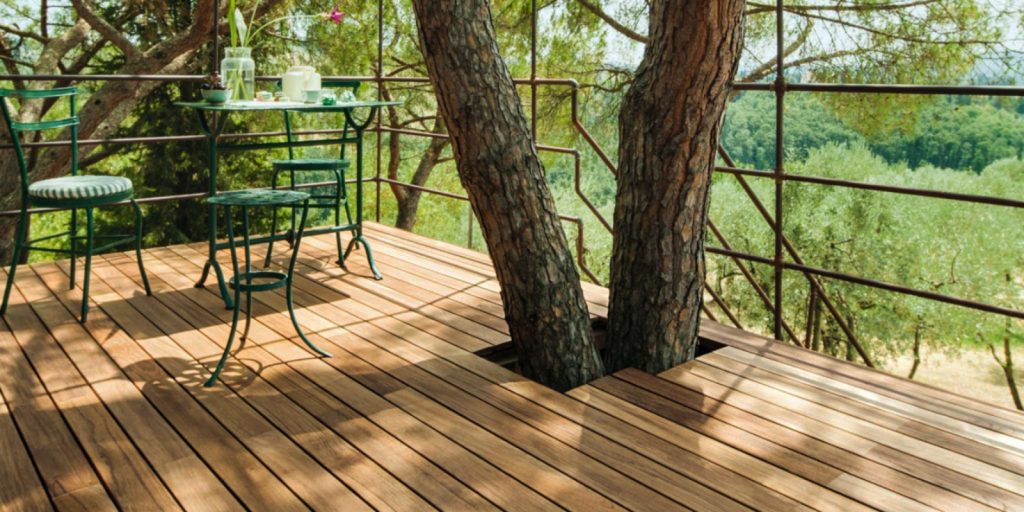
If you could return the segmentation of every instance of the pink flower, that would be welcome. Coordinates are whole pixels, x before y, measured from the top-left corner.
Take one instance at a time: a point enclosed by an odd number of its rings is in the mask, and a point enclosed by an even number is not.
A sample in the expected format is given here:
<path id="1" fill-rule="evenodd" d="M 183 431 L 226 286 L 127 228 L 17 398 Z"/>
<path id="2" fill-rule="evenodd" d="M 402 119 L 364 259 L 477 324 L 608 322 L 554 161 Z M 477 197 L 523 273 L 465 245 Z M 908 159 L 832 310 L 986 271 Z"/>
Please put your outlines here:
<path id="1" fill-rule="evenodd" d="M 331 12 L 324 15 L 325 19 L 335 24 L 341 24 L 344 20 L 346 14 L 339 9 L 338 7 L 334 7 Z"/>

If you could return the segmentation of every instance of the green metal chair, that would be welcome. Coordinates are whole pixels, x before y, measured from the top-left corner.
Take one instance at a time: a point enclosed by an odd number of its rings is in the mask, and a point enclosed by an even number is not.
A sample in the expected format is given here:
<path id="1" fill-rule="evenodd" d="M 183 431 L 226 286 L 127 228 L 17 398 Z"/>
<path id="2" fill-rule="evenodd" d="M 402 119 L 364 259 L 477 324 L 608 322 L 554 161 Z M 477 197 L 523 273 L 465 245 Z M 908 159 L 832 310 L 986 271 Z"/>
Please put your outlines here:
<path id="1" fill-rule="evenodd" d="M 285 287 L 287 305 L 292 323 L 298 335 L 312 351 L 326 358 L 332 355 L 319 348 L 305 336 L 295 316 L 292 289 L 293 276 L 303 232 L 308 214 L 310 194 L 298 191 L 256 189 L 224 192 L 208 198 L 209 203 L 225 209 L 225 223 L 232 264 L 233 275 L 227 284 L 234 292 L 232 325 L 228 340 L 215 370 L 204 385 L 212 386 L 218 379 L 230 354 L 239 319 L 241 292 L 246 294 L 246 319 L 244 328 L 239 340 L 242 348 L 248 335 L 252 314 L 252 293 L 277 289 Z M 289 265 L 286 272 L 266 271 L 253 271 L 251 263 L 250 222 L 249 209 L 260 207 L 278 208 L 287 207 L 301 211 Z M 244 256 L 244 271 L 240 271 L 233 225 L 232 208 L 241 208 L 242 233 Z"/>
<path id="2" fill-rule="evenodd" d="M 345 157 L 345 144 L 340 144 L 339 158 L 296 158 L 296 150 L 301 144 L 293 134 L 291 113 L 285 110 L 284 117 L 288 149 L 288 159 L 272 162 L 273 170 L 271 185 L 274 190 L 279 189 L 279 178 L 281 173 L 288 173 L 290 178 L 289 188 L 293 190 L 302 183 L 296 180 L 297 175 L 328 172 L 333 174 L 335 180 L 334 193 L 330 195 L 311 195 L 309 207 L 317 209 L 334 209 L 335 225 L 329 230 L 335 232 L 338 255 L 337 263 L 343 267 L 345 255 L 341 237 L 343 231 L 350 230 L 353 223 L 351 211 L 347 199 L 345 172 L 351 164 Z M 336 89 L 349 89 L 354 95 L 358 90 L 360 81 L 338 80 L 325 80 L 322 84 L 323 88 Z M 296 230 L 296 212 L 292 208 L 291 223 L 287 236 L 290 244 L 294 242 Z M 277 236 L 278 212 L 275 207 L 272 216 L 271 236 Z M 269 266 L 273 252 L 273 240 L 268 247 L 264 266 Z M 348 223 L 344 225 L 341 222 L 341 211 L 343 207 Z M 346 122 L 342 139 L 347 136 L 348 126 Z"/>
<path id="3" fill-rule="evenodd" d="M 112 248 L 134 242 L 140 272 L 147 296 L 152 294 L 141 254 L 142 220 L 141 210 L 134 198 L 133 184 L 128 178 L 98 175 L 78 176 L 78 130 L 79 120 L 76 110 L 77 87 L 67 87 L 46 90 L 22 90 L 0 89 L 0 108 L 19 163 L 21 191 L 21 209 L 14 242 L 13 256 L 0 309 L 0 316 L 5 314 L 19 261 L 32 250 L 70 255 L 70 289 L 75 288 L 77 257 L 82 254 L 85 258 L 85 273 L 82 286 L 81 323 L 87 320 L 90 275 L 92 256 Z M 71 152 L 71 171 L 69 176 L 30 183 L 26 159 L 21 139 L 22 134 L 65 128 L 70 130 Z M 135 234 L 94 236 L 94 209 L 129 200 L 135 212 Z M 72 210 L 69 231 L 27 241 L 29 209 L 38 207 Z M 56 101 L 65 97 L 69 103 L 68 117 L 36 122 L 15 122 L 8 99 L 17 99 L 22 106 L 27 101 Z M 37 243 L 66 236 L 70 240 L 67 248 L 36 247 Z M 86 235 L 79 235 L 78 212 L 85 209 L 86 223 Z M 98 247 L 94 244 L 97 238 L 106 242 Z M 86 244 L 84 248 L 78 247 L 82 241 Z"/>

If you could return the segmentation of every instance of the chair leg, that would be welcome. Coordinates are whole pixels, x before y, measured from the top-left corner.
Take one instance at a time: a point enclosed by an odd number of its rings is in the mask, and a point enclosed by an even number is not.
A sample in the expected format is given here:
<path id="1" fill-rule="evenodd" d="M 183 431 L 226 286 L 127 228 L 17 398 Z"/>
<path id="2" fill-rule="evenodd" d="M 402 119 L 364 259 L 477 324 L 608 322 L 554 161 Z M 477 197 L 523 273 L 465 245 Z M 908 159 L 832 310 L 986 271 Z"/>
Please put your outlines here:
<path id="1" fill-rule="evenodd" d="M 340 170 L 335 169 L 336 178 L 335 207 L 335 226 L 341 226 L 341 209 L 344 196 L 344 177 Z M 336 262 L 341 268 L 345 268 L 345 263 L 341 231 L 335 232 L 338 255 L 338 259 Z"/>
<path id="2" fill-rule="evenodd" d="M 243 332 L 240 338 L 240 343 L 239 350 L 243 349 L 248 338 L 252 317 L 252 292 L 249 290 L 246 291 L 246 317 Z M 247 284 L 251 284 L 248 281 Z"/>
<path id="3" fill-rule="evenodd" d="M 70 260 L 69 283 L 69 290 L 75 289 L 76 279 L 77 256 L 76 251 L 77 247 L 76 238 L 78 230 L 77 227 L 77 209 L 71 209 L 70 234 L 70 252 L 69 256 Z"/>
<path id="4" fill-rule="evenodd" d="M 220 359 L 213 373 L 204 384 L 205 387 L 210 387 L 214 385 L 218 379 L 225 365 L 226 361 L 230 354 L 236 331 L 239 318 L 240 304 L 240 297 L 238 283 L 236 283 L 232 321 L 231 329 L 227 343 Z"/>
<path id="5" fill-rule="evenodd" d="M 265 259 L 264 262 L 264 268 L 269 267 L 272 260 L 273 253 L 274 239 L 277 233 L 278 217 L 278 208 L 273 206 L 272 210 L 271 231 L 270 233 L 271 239 L 267 246 Z M 274 170 L 272 176 L 272 189 L 276 190 L 278 187 L 278 181 L 279 171 Z"/>
<path id="6" fill-rule="evenodd" d="M 89 292 L 91 272 L 91 265 L 94 248 L 94 213 L 92 208 L 86 208 L 86 217 L 87 223 L 85 265 L 83 281 L 81 311 L 80 322 L 84 324 L 87 320 L 89 304 Z"/>
<path id="7" fill-rule="evenodd" d="M 14 242 L 14 250 L 12 255 L 12 259 L 8 274 L 2 302 L 0 305 L 0 316 L 5 315 L 8 304 L 10 293 L 14 283 L 16 270 L 22 255 L 22 246 L 24 242 L 26 227 L 26 223 L 28 219 L 27 209 L 23 206 L 22 210 L 19 217 L 19 222 L 16 231 Z"/>
<path id="8" fill-rule="evenodd" d="M 231 207 L 225 207 L 226 230 L 232 263 L 232 268 L 235 278 L 232 323 L 229 337 L 221 357 L 214 371 L 203 386 L 210 387 L 217 381 L 230 354 L 238 324 L 240 307 L 240 292 L 243 285 L 238 279 L 239 273 L 238 260 L 232 223 Z"/>
<path id="9" fill-rule="evenodd" d="M 131 203 L 135 212 L 135 225 L 136 229 L 135 244 L 135 250 L 137 258 L 137 262 L 144 287 L 147 296 L 151 296 L 152 293 L 147 273 L 145 269 L 142 253 L 143 223 L 142 212 L 136 200 L 132 199 Z"/>

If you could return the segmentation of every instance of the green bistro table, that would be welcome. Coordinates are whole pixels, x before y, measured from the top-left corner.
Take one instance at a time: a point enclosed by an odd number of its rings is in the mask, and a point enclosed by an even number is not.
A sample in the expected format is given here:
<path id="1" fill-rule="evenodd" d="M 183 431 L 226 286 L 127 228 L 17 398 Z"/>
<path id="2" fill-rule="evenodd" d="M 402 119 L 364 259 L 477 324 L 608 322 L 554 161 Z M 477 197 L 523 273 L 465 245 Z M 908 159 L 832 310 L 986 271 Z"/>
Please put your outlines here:
<path id="1" fill-rule="evenodd" d="M 241 294 L 245 292 L 246 308 L 246 317 L 244 329 L 239 339 L 243 347 L 247 339 L 252 317 L 252 293 L 274 290 L 285 286 L 288 312 L 296 332 L 309 348 L 321 356 L 332 357 L 329 353 L 316 346 L 304 333 L 299 324 L 295 314 L 293 296 L 293 276 L 309 209 L 310 193 L 286 190 L 253 189 L 249 190 L 235 190 L 208 197 L 208 203 L 215 208 L 219 206 L 224 209 L 227 244 L 230 251 L 233 274 L 227 284 L 234 290 L 233 311 L 231 330 L 222 355 L 214 371 L 204 385 L 208 387 L 214 384 L 221 373 L 230 354 L 239 320 Z M 283 206 L 301 208 L 301 216 L 286 273 L 270 271 L 252 271 L 250 225 L 250 209 Z M 244 260 L 244 271 L 240 270 L 232 211 L 237 208 L 242 212 L 242 236 Z"/>
<path id="2" fill-rule="evenodd" d="M 350 251 L 360 243 L 365 248 L 369 265 L 376 279 L 382 278 L 376 267 L 369 244 L 363 234 L 363 141 L 365 131 L 381 107 L 401 105 L 401 101 L 367 101 L 339 102 L 334 105 L 309 104 L 294 102 L 277 102 L 235 101 L 219 104 L 198 101 L 194 102 L 176 102 L 175 106 L 196 110 L 201 130 L 207 139 L 207 152 L 209 179 L 209 193 L 211 197 L 217 194 L 218 160 L 221 151 L 239 151 L 333 144 L 343 145 L 354 144 L 356 149 L 356 219 L 350 225 L 309 229 L 305 235 L 312 235 L 341 231 L 352 231 L 353 237 L 346 252 Z M 283 112 L 340 114 L 344 117 L 343 131 L 341 137 L 287 142 L 233 143 L 228 144 L 221 141 L 223 128 L 227 125 L 227 117 L 234 112 Z M 212 268 L 217 280 L 220 293 L 227 307 L 232 308 L 232 302 L 222 270 L 216 259 L 216 252 L 229 246 L 225 243 L 218 243 L 216 206 L 211 204 L 209 215 L 209 256 L 196 287 L 203 287 Z M 273 236 L 254 237 L 252 244 L 288 239 L 288 232 Z M 353 112 L 358 109 L 367 109 L 370 113 L 363 121 L 357 120 Z M 290 132 L 290 126 L 285 128 Z"/>

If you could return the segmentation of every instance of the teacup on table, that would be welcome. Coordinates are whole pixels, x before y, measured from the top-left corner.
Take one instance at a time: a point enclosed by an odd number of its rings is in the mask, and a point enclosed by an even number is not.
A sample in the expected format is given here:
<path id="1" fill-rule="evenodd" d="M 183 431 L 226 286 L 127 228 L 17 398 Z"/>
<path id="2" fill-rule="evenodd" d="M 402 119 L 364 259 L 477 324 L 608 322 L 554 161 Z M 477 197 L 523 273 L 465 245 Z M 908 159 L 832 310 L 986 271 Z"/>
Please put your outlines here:
<path id="1" fill-rule="evenodd" d="M 321 95 L 321 90 L 303 90 L 304 97 L 304 101 L 308 104 L 312 104 L 319 103 Z"/>

